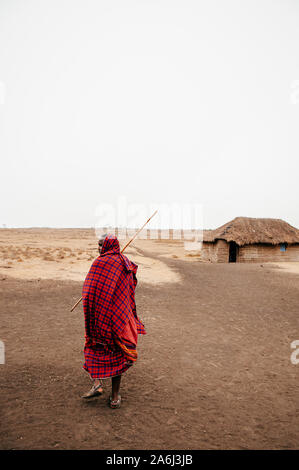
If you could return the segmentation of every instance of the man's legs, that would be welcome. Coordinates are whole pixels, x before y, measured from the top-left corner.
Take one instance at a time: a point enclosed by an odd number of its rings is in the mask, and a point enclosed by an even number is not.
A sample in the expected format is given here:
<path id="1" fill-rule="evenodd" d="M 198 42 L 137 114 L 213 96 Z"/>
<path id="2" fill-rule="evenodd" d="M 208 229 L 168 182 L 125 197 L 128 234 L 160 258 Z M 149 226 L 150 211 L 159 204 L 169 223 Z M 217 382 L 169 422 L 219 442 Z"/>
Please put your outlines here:
<path id="1" fill-rule="evenodd" d="M 81 397 L 86 399 L 91 398 L 95 396 L 101 395 L 103 392 L 103 388 L 101 379 L 93 379 L 93 385 L 91 389 L 85 394 Z"/>
<path id="2" fill-rule="evenodd" d="M 121 375 L 117 376 L 112 377 L 112 401 L 117 401 L 119 397 L 119 393 L 121 380 Z"/>
<path id="3" fill-rule="evenodd" d="M 101 392 L 103 391 L 102 383 L 101 379 L 95 379 L 94 381 L 94 385 L 96 388 L 99 384 L 100 385 L 102 386 L 97 390 Z"/>

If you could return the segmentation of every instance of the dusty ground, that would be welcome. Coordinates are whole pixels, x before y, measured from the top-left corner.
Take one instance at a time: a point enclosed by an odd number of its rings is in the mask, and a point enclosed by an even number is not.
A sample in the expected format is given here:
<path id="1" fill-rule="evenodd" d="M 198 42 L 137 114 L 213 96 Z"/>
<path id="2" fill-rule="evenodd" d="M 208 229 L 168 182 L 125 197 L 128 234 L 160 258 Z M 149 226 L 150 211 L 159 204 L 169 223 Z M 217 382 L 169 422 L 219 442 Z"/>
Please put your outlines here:
<path id="1" fill-rule="evenodd" d="M 276 263 L 269 263 L 270 266 L 277 267 L 287 272 L 293 273 L 295 274 L 299 274 L 299 262 L 278 262 Z"/>
<path id="2" fill-rule="evenodd" d="M 70 244 L 66 233 L 65 244 L 51 241 L 51 231 L 40 236 L 32 231 L 26 243 L 21 243 L 25 236 L 19 233 L 19 246 L 14 239 L 9 250 L 7 240 L 0 239 L 3 257 L 0 279 L 1 339 L 6 345 L 6 365 L 0 365 L 1 397 L 0 448 L 5 449 L 90 449 L 123 449 L 272 448 L 279 449 L 296 448 L 299 444 L 299 400 L 298 387 L 299 367 L 290 363 L 290 343 L 299 337 L 298 309 L 299 297 L 299 275 L 276 267 L 255 265 L 216 265 L 200 263 L 196 258 L 187 261 L 180 245 L 152 242 L 138 242 L 131 255 L 151 260 L 152 264 L 143 270 L 160 272 L 159 283 L 154 283 L 152 274 L 138 285 L 136 297 L 138 310 L 149 334 L 140 339 L 138 363 L 124 376 L 122 385 L 123 405 L 120 410 L 110 410 L 106 403 L 110 392 L 108 383 L 103 396 L 86 402 L 79 397 L 90 385 L 88 376 L 82 369 L 83 329 L 82 306 L 70 314 L 69 308 L 81 293 L 82 281 L 44 279 L 42 273 L 49 269 L 49 262 L 59 266 L 50 270 L 54 276 L 58 267 L 67 270 L 72 261 L 77 270 L 77 253 L 90 239 L 90 232 L 84 242 L 81 232 L 72 234 L 74 241 Z M 20 274 L 14 266 L 26 264 L 26 248 L 32 242 L 30 249 L 43 250 L 43 256 L 53 256 L 49 247 L 71 248 L 75 255 L 67 262 L 42 260 L 39 252 L 35 254 L 37 274 L 30 279 Z M 93 243 L 90 247 L 90 259 L 81 260 L 88 266 L 96 255 Z M 172 278 L 163 284 L 163 270 Z M 16 256 L 22 256 L 23 261 L 16 261 Z M 84 250 L 79 256 L 87 257 Z"/>

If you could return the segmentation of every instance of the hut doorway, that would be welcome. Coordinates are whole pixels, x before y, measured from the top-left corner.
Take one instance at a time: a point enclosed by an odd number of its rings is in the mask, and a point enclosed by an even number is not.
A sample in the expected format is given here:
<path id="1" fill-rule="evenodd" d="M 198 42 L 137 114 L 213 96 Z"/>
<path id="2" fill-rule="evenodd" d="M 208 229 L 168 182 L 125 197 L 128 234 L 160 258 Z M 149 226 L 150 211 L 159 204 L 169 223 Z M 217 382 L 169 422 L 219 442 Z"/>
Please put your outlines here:
<path id="1" fill-rule="evenodd" d="M 234 262 L 234 264 L 237 260 L 238 247 L 236 243 L 234 242 L 230 242 L 229 245 L 229 261 L 230 263 Z"/>

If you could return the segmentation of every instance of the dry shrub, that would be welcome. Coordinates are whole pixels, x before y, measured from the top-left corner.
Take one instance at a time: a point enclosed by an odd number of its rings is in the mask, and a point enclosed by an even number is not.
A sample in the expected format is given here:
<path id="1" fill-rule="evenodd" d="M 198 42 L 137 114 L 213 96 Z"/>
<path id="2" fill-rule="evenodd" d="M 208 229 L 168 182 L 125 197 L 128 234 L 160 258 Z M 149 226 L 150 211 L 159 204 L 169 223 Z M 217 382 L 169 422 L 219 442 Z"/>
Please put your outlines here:
<path id="1" fill-rule="evenodd" d="M 65 251 L 63 249 L 59 249 L 61 250 L 57 251 L 56 256 L 57 259 L 64 259 L 65 257 Z"/>
<path id="2" fill-rule="evenodd" d="M 185 254 L 187 255 L 185 256 L 190 257 L 200 257 L 200 252 L 190 252 Z"/>
<path id="3" fill-rule="evenodd" d="M 27 259 L 32 257 L 32 250 L 29 248 L 25 248 L 27 249 L 22 250 L 22 256 L 26 258 Z"/>
<path id="4" fill-rule="evenodd" d="M 33 256 L 38 258 L 42 257 L 44 252 L 42 251 L 44 250 L 38 249 L 34 249 L 33 252 Z"/>
<path id="5" fill-rule="evenodd" d="M 43 260 L 46 261 L 55 261 L 53 257 L 53 256 L 50 255 L 50 254 L 46 254 L 43 256 Z"/>
<path id="6" fill-rule="evenodd" d="M 69 249 L 67 254 L 66 252 L 66 256 L 70 257 L 74 257 L 76 255 L 70 250 Z"/>

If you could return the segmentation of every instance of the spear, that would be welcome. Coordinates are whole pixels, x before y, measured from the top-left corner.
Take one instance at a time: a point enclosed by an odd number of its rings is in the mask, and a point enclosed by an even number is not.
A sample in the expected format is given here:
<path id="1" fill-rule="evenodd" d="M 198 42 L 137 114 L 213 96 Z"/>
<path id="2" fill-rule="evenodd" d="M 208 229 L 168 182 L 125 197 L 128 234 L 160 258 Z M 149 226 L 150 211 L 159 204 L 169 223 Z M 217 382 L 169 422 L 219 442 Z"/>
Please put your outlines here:
<path id="1" fill-rule="evenodd" d="M 121 252 L 122 254 L 125 250 L 133 241 L 137 236 L 143 229 L 148 223 L 156 214 L 158 211 L 156 210 L 151 216 L 144 224 L 134 235 L 122 249 Z M 82 296 L 73 306 L 70 311 L 72 312 L 82 300 Z"/>

